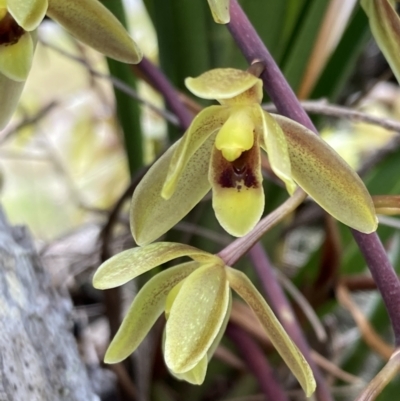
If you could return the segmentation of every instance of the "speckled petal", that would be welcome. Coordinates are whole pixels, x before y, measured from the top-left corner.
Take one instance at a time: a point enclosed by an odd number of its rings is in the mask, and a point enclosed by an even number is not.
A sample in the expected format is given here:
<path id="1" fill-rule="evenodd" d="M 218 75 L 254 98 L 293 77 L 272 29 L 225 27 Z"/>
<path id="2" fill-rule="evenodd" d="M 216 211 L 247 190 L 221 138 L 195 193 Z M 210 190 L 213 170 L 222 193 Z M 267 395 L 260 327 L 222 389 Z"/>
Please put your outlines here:
<path id="1" fill-rule="evenodd" d="M 17 82 L 12 80 L 0 73 L 0 131 L 7 125 L 13 114 L 17 106 L 22 92 L 25 84 L 25 82 Z"/>
<path id="2" fill-rule="evenodd" d="M 7 0 L 7 7 L 10 13 L 19 25 L 26 31 L 31 31 L 37 28 L 43 19 L 46 13 L 48 5 L 48 0 Z"/>
<path id="3" fill-rule="evenodd" d="M 220 106 L 210 106 L 201 111 L 196 117 L 180 141 L 173 155 L 168 169 L 168 173 L 161 194 L 164 199 L 169 199 L 175 191 L 183 171 L 186 167 L 190 159 L 211 135 L 220 129 L 229 116 L 229 108 Z"/>
<path id="4" fill-rule="evenodd" d="M 108 9 L 97 0 L 50 0 L 47 14 L 61 25 L 74 36 L 82 42 L 95 49 L 107 56 L 122 62 L 137 64 L 142 58 L 142 53 L 136 44 L 122 25 Z"/>
<path id="5" fill-rule="evenodd" d="M 384 55 L 397 79 L 400 83 L 400 55 L 399 51 L 400 35 L 400 19 L 393 5 L 387 0 L 361 0 L 361 4 L 369 18 L 369 22 L 372 33 L 380 49 Z"/>
<path id="6" fill-rule="evenodd" d="M 33 39 L 31 33 L 27 32 L 22 35 L 17 43 L 5 46 L 0 44 L 0 73 L 1 73 L 10 79 L 18 82 L 22 82 L 26 80 L 31 68 L 33 57 L 35 44 Z"/>
<path id="7" fill-rule="evenodd" d="M 184 217 L 206 194 L 209 190 L 208 173 L 210 156 L 215 136 L 211 136 L 190 159 L 182 173 L 175 192 L 168 201 L 161 197 L 161 191 L 166 178 L 172 156 L 179 143 L 174 144 L 149 170 L 137 187 L 133 195 L 130 216 L 132 234 L 137 244 L 142 245 L 150 243 L 164 234 Z"/>
<path id="8" fill-rule="evenodd" d="M 378 221 L 375 212 L 373 202 L 364 184 L 357 174 L 350 167 L 329 145 L 308 129 L 290 119 L 277 115 L 273 115 L 285 134 L 288 145 L 293 178 L 302 189 L 306 192 L 324 209 L 339 221 L 363 233 L 370 233 L 376 230 Z"/>
<path id="9" fill-rule="evenodd" d="M 122 252 L 109 259 L 98 268 L 93 278 L 93 287 L 100 289 L 105 289 L 117 287 L 150 270 L 155 267 L 174 259 L 184 256 L 187 256 L 197 261 L 206 261 L 210 262 L 220 260 L 216 256 L 184 244 L 168 242 L 158 242 L 142 247 L 133 248 Z"/>
<path id="10" fill-rule="evenodd" d="M 216 23 L 222 24 L 226 24 L 230 22 L 230 18 L 229 7 L 230 0 L 208 0 L 209 5 L 212 13 L 213 18 Z"/>
<path id="11" fill-rule="evenodd" d="M 230 68 L 218 68 L 206 72 L 195 78 L 190 77 L 185 79 L 185 85 L 192 93 L 201 98 L 208 99 L 216 99 L 221 103 L 232 105 L 239 103 L 247 104 L 260 103 L 262 98 L 262 81 L 249 72 Z M 237 102 L 234 98 L 249 90 L 255 86 L 255 90 L 251 91 L 243 97 L 242 102 Z"/>
<path id="12" fill-rule="evenodd" d="M 106 363 L 116 363 L 123 360 L 136 350 L 136 349 L 143 340 L 164 309 L 166 297 L 171 289 L 201 265 L 196 262 L 188 262 L 168 269 L 156 275 L 145 284 L 135 297 L 117 333 L 111 343 L 107 351 L 104 359 Z"/>
<path id="13" fill-rule="evenodd" d="M 315 390 L 316 384 L 310 367 L 305 359 L 296 346 L 287 334 L 264 299 L 245 274 L 235 269 L 226 267 L 227 275 L 231 288 L 240 295 L 247 304 L 252 308 L 261 324 L 264 328 L 270 340 L 299 382 L 308 398 Z"/>
<path id="14" fill-rule="evenodd" d="M 169 318 L 166 325 L 165 361 L 170 370 L 178 374 L 186 372 L 195 367 L 206 354 L 217 335 L 224 321 L 229 303 L 229 288 L 224 266 L 207 263 L 199 268 L 186 278 L 172 306 Z"/>
<path id="15" fill-rule="evenodd" d="M 261 218 L 264 208 L 265 199 L 262 184 L 260 153 L 259 145 L 257 136 L 255 136 L 254 146 L 248 151 L 242 153 L 241 157 L 233 162 L 229 162 L 223 157 L 221 152 L 215 148 L 213 150 L 209 173 L 209 180 L 211 184 L 213 196 L 212 202 L 216 217 L 223 228 L 230 234 L 237 237 L 240 237 L 248 233 L 257 223 Z"/>
<path id="16" fill-rule="evenodd" d="M 279 125 L 270 114 L 262 110 L 259 105 L 257 108 L 262 120 L 261 146 L 268 154 L 268 158 L 272 169 L 277 176 L 285 183 L 287 190 L 291 196 L 296 189 L 296 185 L 291 176 L 291 166 L 288 148 L 285 136 L 280 126 Z"/>

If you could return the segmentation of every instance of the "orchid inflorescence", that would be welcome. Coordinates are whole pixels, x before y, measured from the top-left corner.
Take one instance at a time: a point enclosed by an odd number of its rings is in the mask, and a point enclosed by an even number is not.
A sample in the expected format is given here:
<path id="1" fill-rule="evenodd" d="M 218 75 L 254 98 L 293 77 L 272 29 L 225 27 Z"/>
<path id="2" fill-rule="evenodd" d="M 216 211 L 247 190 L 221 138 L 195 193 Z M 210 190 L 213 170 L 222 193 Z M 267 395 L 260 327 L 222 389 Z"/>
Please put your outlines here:
<path id="1" fill-rule="evenodd" d="M 161 156 L 140 182 L 133 195 L 131 207 L 131 230 L 136 243 L 143 246 L 122 252 L 101 265 L 94 276 L 94 286 L 101 289 L 116 287 L 161 264 L 186 255 L 194 260 L 168 269 L 158 274 L 143 286 L 135 298 L 118 332 L 110 345 L 105 357 L 106 362 L 115 363 L 124 359 L 136 349 L 159 316 L 165 311 L 166 323 L 163 344 L 164 359 L 169 370 L 176 378 L 195 384 L 203 383 L 209 361 L 221 339 L 229 318 L 231 293 L 229 287 L 243 298 L 253 310 L 273 343 L 308 395 L 315 390 L 315 382 L 309 365 L 282 327 L 261 295 L 245 275 L 229 266 L 219 257 L 186 245 L 166 242 L 153 242 L 177 223 L 212 189 L 213 206 L 217 219 L 226 231 L 235 236 L 243 236 L 251 232 L 263 214 L 265 197 L 262 185 L 261 148 L 267 152 L 272 171 L 281 179 L 290 195 L 300 186 L 321 206 L 340 221 L 363 232 L 372 232 L 378 226 L 372 199 L 360 178 L 333 149 L 308 129 L 289 119 L 265 112 L 261 107 L 262 93 L 262 81 L 250 72 L 227 68 L 210 70 L 196 78 L 188 78 L 185 83 L 192 93 L 205 99 L 215 99 L 221 104 L 207 107 L 197 115 L 183 137 Z"/>

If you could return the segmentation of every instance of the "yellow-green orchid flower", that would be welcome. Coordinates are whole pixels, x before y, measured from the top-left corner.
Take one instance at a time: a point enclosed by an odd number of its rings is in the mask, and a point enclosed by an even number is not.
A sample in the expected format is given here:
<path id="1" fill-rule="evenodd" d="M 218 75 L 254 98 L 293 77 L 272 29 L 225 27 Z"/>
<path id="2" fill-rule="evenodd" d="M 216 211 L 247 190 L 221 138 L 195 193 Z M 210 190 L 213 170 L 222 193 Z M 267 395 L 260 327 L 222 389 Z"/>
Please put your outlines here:
<path id="1" fill-rule="evenodd" d="M 303 356 L 288 336 L 262 296 L 243 273 L 228 266 L 218 257 L 190 246 L 177 243 L 160 242 L 125 251 L 113 257 L 101 265 L 95 274 L 93 280 L 94 287 L 101 289 L 113 288 L 121 285 L 165 262 L 187 255 L 193 260 L 167 269 L 150 279 L 142 288 L 136 296 L 116 335 L 110 345 L 105 356 L 105 363 L 117 363 L 129 356 L 137 348 L 164 310 L 167 318 L 164 336 L 164 358 L 169 371 L 178 378 L 194 384 L 201 384 L 204 379 L 209 361 L 222 336 L 229 318 L 231 299 L 230 287 L 252 308 L 271 341 L 300 383 L 308 397 L 315 391 L 315 382 L 311 369 Z"/>
<path id="2" fill-rule="evenodd" d="M 260 156 L 260 147 L 267 152 L 272 169 L 279 178 L 283 180 L 289 193 L 292 194 L 298 184 L 323 208 L 340 221 L 362 232 L 369 233 L 377 229 L 377 220 L 371 198 L 361 179 L 333 149 L 316 135 L 301 125 L 282 116 L 269 114 L 261 108 L 262 92 L 262 80 L 247 72 L 230 68 L 210 70 L 196 78 L 187 78 L 185 83 L 190 91 L 201 98 L 218 100 L 221 105 L 207 107 L 198 114 L 182 138 L 167 151 L 150 169 L 133 194 L 131 212 L 131 229 L 136 242 L 141 245 L 154 241 L 182 219 L 204 196 L 211 188 L 213 192 L 213 206 L 218 221 L 225 230 L 235 236 L 243 236 L 251 230 L 262 216 L 264 205 Z"/>
<path id="3" fill-rule="evenodd" d="M 78 39 L 107 56 L 123 62 L 132 63 L 138 63 L 141 59 L 142 55 L 140 50 L 124 28 L 108 9 L 97 0 L 0 0 L 0 95 L 2 100 L 0 106 L 0 130 L 6 125 L 15 109 L 31 67 L 36 43 L 36 30 L 46 14 L 56 21 Z"/>

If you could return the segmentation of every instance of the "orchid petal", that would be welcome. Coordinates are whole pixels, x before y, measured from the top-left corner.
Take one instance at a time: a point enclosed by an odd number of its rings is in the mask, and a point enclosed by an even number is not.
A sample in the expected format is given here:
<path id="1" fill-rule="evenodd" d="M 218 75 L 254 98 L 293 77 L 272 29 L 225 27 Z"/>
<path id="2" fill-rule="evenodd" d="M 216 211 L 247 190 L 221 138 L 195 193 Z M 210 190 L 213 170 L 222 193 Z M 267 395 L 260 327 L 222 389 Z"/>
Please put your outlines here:
<path id="1" fill-rule="evenodd" d="M 18 82 L 22 82 L 26 80 L 30 71 L 32 63 L 35 45 L 30 33 L 27 32 L 21 36 L 17 43 L 5 46 L 0 46 L 0 72 L 10 79 Z"/>
<path id="2" fill-rule="evenodd" d="M 230 0 L 208 0 L 209 5 L 212 13 L 213 18 L 216 23 L 222 24 L 226 24 L 230 22 L 229 5 Z"/>
<path id="3" fill-rule="evenodd" d="M 142 59 L 142 52 L 116 17 L 98 0 L 50 0 L 47 14 L 61 25 L 74 36 L 79 40 L 107 56 L 122 62 L 136 64 Z"/>
<path id="4" fill-rule="evenodd" d="M 31 31 L 37 28 L 43 19 L 46 13 L 48 5 L 48 0 L 7 0 L 7 7 L 10 13 L 18 24 L 20 26 L 26 31 Z"/>
<path id="5" fill-rule="evenodd" d="M 400 19 L 395 9 L 394 4 L 387 0 L 361 0 L 361 4 L 369 19 L 369 22 L 372 33 L 379 47 L 384 55 L 397 79 L 400 83 L 400 58 L 399 54 L 400 32 Z"/>
<path id="6" fill-rule="evenodd" d="M 182 173 L 174 193 L 168 201 L 161 197 L 161 191 L 167 175 L 169 165 L 175 150 L 179 145 L 179 141 L 170 148 L 166 152 L 149 170 L 137 187 L 133 195 L 130 216 L 132 234 L 137 244 L 142 245 L 147 244 L 157 239 L 182 219 L 206 194 L 211 189 L 207 178 L 211 151 L 214 143 L 213 135 L 202 145 L 190 159 Z"/>
<path id="7" fill-rule="evenodd" d="M 136 350 L 136 349 L 143 340 L 164 309 L 165 301 L 170 290 L 178 283 L 183 280 L 196 269 L 200 266 L 198 262 L 188 262 L 168 269 L 158 274 L 151 279 L 143 286 L 134 299 L 118 331 L 107 350 L 104 360 L 107 363 L 116 363 L 123 360 Z"/>
<path id="8" fill-rule="evenodd" d="M 183 256 L 187 256 L 199 262 L 212 262 L 217 263 L 221 260 L 213 255 L 188 245 L 178 243 L 166 242 L 158 242 L 142 247 L 133 248 L 122 252 L 105 261 L 97 270 L 93 278 L 93 286 L 98 289 L 104 289 L 113 288 L 124 284 L 136 277 L 160 265 L 169 261 Z"/>
<path id="9" fill-rule="evenodd" d="M 291 196 L 296 189 L 296 185 L 291 176 L 291 166 L 287 142 L 284 134 L 280 126 L 271 115 L 261 109 L 261 107 L 258 107 L 262 122 L 262 136 L 261 146 L 268 154 L 268 158 L 272 169 L 277 176 L 285 183 L 288 192 Z"/>
<path id="10" fill-rule="evenodd" d="M 201 385 L 204 381 L 207 371 L 208 363 L 211 359 L 221 340 L 225 332 L 227 325 L 229 321 L 232 304 L 232 298 L 231 291 L 229 291 L 229 302 L 226 314 L 224 320 L 218 333 L 212 344 L 204 357 L 193 368 L 186 372 L 178 374 L 168 369 L 171 374 L 179 380 L 183 380 L 195 385 Z M 165 348 L 165 332 L 164 330 L 163 345 L 163 352 Z"/>
<path id="11" fill-rule="evenodd" d="M 244 235 L 250 231 L 255 226 L 262 216 L 265 201 L 262 183 L 260 153 L 258 140 L 258 136 L 255 136 L 255 142 L 253 147 L 248 151 L 242 153 L 241 157 L 233 162 L 228 162 L 222 155 L 222 153 L 214 147 L 211 159 L 209 173 L 209 180 L 211 184 L 213 197 L 212 201 L 215 214 L 220 224 L 229 234 L 239 237 Z"/>
<path id="12" fill-rule="evenodd" d="M 179 180 L 190 159 L 194 154 L 214 132 L 220 129 L 229 116 L 229 109 L 221 106 L 210 106 L 201 111 L 195 118 L 179 143 L 173 155 L 168 169 L 168 173 L 162 191 L 162 197 L 165 199 L 169 199 L 175 191 Z"/>
<path id="13" fill-rule="evenodd" d="M 339 221 L 363 233 L 370 233 L 376 230 L 378 221 L 375 212 L 373 202 L 364 184 L 360 178 L 342 158 L 325 142 L 305 127 L 287 118 L 277 115 L 273 115 L 285 134 L 290 155 L 293 179 L 324 209 Z"/>
<path id="14" fill-rule="evenodd" d="M 176 373 L 169 369 L 168 370 L 173 376 L 179 380 L 182 380 L 194 385 L 201 385 L 204 381 L 206 375 L 208 364 L 208 359 L 206 354 L 200 360 L 193 368 L 186 372 L 180 373 Z"/>
<path id="15" fill-rule="evenodd" d="M 262 81 L 249 72 L 244 71 L 231 68 L 218 68 L 206 72 L 195 78 L 190 77 L 185 79 L 185 85 L 192 93 L 201 98 L 208 99 L 216 99 L 221 103 L 231 105 L 260 103 L 262 98 Z"/>
<path id="16" fill-rule="evenodd" d="M 226 314 L 229 302 L 229 288 L 224 267 L 219 264 L 207 264 L 200 267 L 186 278 L 172 306 L 166 326 L 166 340 L 164 357 L 167 365 L 174 373 L 184 373 L 196 366 L 205 355 L 219 332 Z"/>
<path id="17" fill-rule="evenodd" d="M 258 319 L 264 328 L 270 340 L 299 382 L 308 397 L 315 391 L 315 381 L 310 367 L 301 353 L 285 331 L 264 299 L 245 274 L 235 269 L 227 267 L 226 270 L 229 283 L 232 289 L 237 292 L 252 309 L 255 313 Z"/>
<path id="18" fill-rule="evenodd" d="M 5 127 L 11 118 L 17 106 L 22 92 L 25 84 L 25 82 L 17 82 L 8 78 L 0 73 L 0 93 L 8 94 L 2 97 L 0 101 L 0 131 Z"/>

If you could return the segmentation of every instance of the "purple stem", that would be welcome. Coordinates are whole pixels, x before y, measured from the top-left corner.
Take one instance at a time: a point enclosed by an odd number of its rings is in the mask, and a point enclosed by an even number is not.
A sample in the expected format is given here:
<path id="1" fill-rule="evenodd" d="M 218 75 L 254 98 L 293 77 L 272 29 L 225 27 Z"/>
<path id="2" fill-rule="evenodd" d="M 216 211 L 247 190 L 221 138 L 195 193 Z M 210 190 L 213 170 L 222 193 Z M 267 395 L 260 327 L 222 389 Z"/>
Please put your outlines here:
<path id="1" fill-rule="evenodd" d="M 388 312 L 391 321 L 395 336 L 395 341 L 396 347 L 400 347 L 400 282 L 388 258 L 385 250 L 376 232 L 369 234 L 363 234 L 355 230 L 352 230 L 353 235 L 370 269 L 374 281 L 377 287 L 380 291 Z"/>
<path id="2" fill-rule="evenodd" d="M 183 130 L 187 129 L 193 120 L 193 116 L 179 99 L 177 91 L 172 85 L 160 69 L 154 65 L 151 61 L 144 57 L 140 63 L 136 66 L 148 79 L 158 91 L 162 94 L 170 109 L 177 117 Z"/>
<path id="3" fill-rule="evenodd" d="M 263 352 L 254 340 L 242 329 L 236 325 L 230 323 L 227 328 L 226 333 L 229 338 L 233 341 L 239 350 L 249 369 L 253 373 L 257 380 L 261 389 L 265 395 L 267 400 L 274 401 L 289 401 L 285 393 L 276 379 L 273 370 L 263 355 Z"/>
<path id="4" fill-rule="evenodd" d="M 331 395 L 324 379 L 319 369 L 312 358 L 309 346 L 303 335 L 292 308 L 285 295 L 277 279 L 265 250 L 259 242 L 248 252 L 257 273 L 260 278 L 262 286 L 271 306 L 288 334 L 298 347 L 308 362 L 314 374 L 317 385 L 316 391 L 319 400 L 332 400 Z"/>
<path id="5" fill-rule="evenodd" d="M 231 20 L 228 26 L 229 31 L 249 63 L 256 60 L 264 63 L 265 69 L 261 77 L 264 83 L 264 87 L 275 104 L 279 113 L 300 123 L 318 134 L 315 127 L 306 113 L 277 65 L 236 0 L 231 0 L 230 5 Z M 365 234 L 352 230 L 353 235 L 360 248 L 384 301 L 393 327 L 397 346 L 400 346 L 400 283 L 376 233 L 372 234 Z"/>

